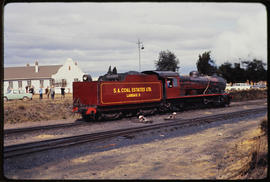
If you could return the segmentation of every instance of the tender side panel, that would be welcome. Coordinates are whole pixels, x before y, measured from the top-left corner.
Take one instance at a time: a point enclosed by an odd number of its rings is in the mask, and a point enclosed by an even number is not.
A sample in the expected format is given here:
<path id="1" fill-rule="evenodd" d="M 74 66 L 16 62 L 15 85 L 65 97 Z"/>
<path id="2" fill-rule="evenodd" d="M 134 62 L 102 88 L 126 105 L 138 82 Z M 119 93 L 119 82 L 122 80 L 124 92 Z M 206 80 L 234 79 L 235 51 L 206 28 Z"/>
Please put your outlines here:
<path id="1" fill-rule="evenodd" d="M 129 82 L 123 81 L 125 82 L 102 82 L 100 85 L 100 103 L 102 106 L 115 105 L 128 104 L 132 104 L 150 102 L 156 102 L 161 100 L 162 96 L 162 90 L 161 83 L 160 81 L 146 82 Z"/>
<path id="2" fill-rule="evenodd" d="M 73 101 L 78 100 L 79 100 L 80 105 L 97 105 L 98 94 L 97 89 L 97 82 L 95 81 L 91 82 L 73 82 Z"/>

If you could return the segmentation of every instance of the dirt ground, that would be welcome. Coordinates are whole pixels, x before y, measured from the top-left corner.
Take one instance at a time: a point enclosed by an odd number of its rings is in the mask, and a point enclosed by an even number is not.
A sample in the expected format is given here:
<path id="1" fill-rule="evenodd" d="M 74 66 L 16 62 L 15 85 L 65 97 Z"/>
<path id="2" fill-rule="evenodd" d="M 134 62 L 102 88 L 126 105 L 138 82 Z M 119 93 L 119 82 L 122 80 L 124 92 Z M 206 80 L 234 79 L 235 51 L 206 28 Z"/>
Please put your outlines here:
<path id="1" fill-rule="evenodd" d="M 264 159 L 268 156 L 268 144 L 267 137 L 263 135 L 259 128 L 262 118 L 258 118 L 254 120 L 245 120 L 232 123 L 222 124 L 216 127 L 208 128 L 179 137 L 175 137 L 163 139 L 166 134 L 160 134 L 159 139 L 141 144 L 128 145 L 123 147 L 113 148 L 119 144 L 113 142 L 99 147 L 108 148 L 108 150 L 66 158 L 62 160 L 52 161 L 47 162 L 43 165 L 33 167 L 21 168 L 17 171 L 12 170 L 5 173 L 6 177 L 14 179 L 262 179 L 267 177 L 267 172 L 268 166 Z M 12 101 L 4 104 L 4 120 L 5 124 L 24 124 L 38 121 L 43 122 L 47 120 L 71 119 L 75 120 L 81 116 L 72 114 L 72 96 L 67 94 L 66 98 L 61 100 L 60 96 L 53 101 L 49 99 L 40 100 L 36 97 L 31 101 Z"/>
<path id="2" fill-rule="evenodd" d="M 76 119 L 82 117 L 73 113 L 72 112 L 72 95 L 70 94 L 66 94 L 65 98 L 61 100 L 61 95 L 57 94 L 56 94 L 54 100 L 50 99 L 47 99 L 47 97 L 45 97 L 41 100 L 39 99 L 39 95 L 34 95 L 33 100 L 24 101 L 20 100 L 15 100 L 4 103 L 4 123 L 15 124 L 15 123 L 32 122 L 51 120 L 62 119 Z"/>
<path id="3" fill-rule="evenodd" d="M 153 141 L 140 144 L 129 145 L 124 147 L 114 148 L 108 150 L 86 154 L 58 161 L 51 161 L 39 166 L 31 168 L 21 169 L 18 171 L 7 173 L 7 177 L 14 179 L 111 179 L 253 179 L 251 178 L 259 179 L 266 178 L 267 170 L 267 165 L 255 175 L 253 177 L 245 175 L 245 170 L 249 170 L 248 166 L 252 160 L 250 156 L 258 144 L 256 138 L 262 135 L 261 131 L 259 127 L 263 116 L 259 118 L 221 124 L 215 127 L 207 127 L 197 132 L 187 133 L 180 137 L 174 137 L 166 139 L 162 139 L 167 133 L 158 135 L 160 138 Z M 267 140 L 263 139 L 265 148 L 260 149 L 262 155 L 267 155 Z M 100 147 L 109 148 L 119 145 L 116 143 L 110 143 Z M 183 129 L 178 132 L 185 132 Z"/>

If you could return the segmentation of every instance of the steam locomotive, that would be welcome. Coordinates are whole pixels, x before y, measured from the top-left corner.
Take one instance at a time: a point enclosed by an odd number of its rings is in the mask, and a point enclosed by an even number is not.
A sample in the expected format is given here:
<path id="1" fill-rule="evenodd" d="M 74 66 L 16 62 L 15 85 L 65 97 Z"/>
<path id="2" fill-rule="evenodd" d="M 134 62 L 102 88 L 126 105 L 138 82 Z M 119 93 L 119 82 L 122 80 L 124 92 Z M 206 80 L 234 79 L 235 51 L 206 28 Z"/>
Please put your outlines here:
<path id="1" fill-rule="evenodd" d="M 190 72 L 189 76 L 182 76 L 175 72 L 169 71 L 150 71 L 141 72 L 131 71 L 125 73 L 111 74 L 106 74 L 99 77 L 97 81 L 92 81 L 91 75 L 84 75 L 82 82 L 73 82 L 73 112 L 80 113 L 85 120 L 99 120 L 103 118 L 118 118 L 124 116 L 129 116 L 143 114 L 152 114 L 157 112 L 180 111 L 190 105 L 203 105 L 226 106 L 230 104 L 231 96 L 225 92 L 226 82 L 222 77 L 216 76 L 204 76 L 195 71 Z"/>

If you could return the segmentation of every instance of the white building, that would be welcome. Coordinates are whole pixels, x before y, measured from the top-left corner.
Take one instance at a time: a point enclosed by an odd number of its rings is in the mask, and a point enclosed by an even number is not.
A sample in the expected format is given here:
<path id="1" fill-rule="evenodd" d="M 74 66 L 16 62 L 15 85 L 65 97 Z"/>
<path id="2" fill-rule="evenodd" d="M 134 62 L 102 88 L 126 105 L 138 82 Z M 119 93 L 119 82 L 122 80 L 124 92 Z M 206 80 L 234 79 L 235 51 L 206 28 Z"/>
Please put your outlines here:
<path id="1" fill-rule="evenodd" d="M 4 68 L 4 92 L 6 92 L 8 88 L 17 89 L 25 89 L 26 86 L 33 86 L 36 94 L 41 86 L 44 89 L 53 85 L 55 86 L 56 93 L 60 93 L 60 89 L 62 86 L 66 88 L 65 91 L 67 93 L 72 93 L 72 83 L 75 81 L 82 81 L 82 77 L 85 73 L 78 67 L 77 62 L 75 62 L 69 57 L 63 65 L 55 65 L 39 66 L 37 60 L 34 66 L 30 66 L 28 63 L 25 67 L 8 67 Z"/>

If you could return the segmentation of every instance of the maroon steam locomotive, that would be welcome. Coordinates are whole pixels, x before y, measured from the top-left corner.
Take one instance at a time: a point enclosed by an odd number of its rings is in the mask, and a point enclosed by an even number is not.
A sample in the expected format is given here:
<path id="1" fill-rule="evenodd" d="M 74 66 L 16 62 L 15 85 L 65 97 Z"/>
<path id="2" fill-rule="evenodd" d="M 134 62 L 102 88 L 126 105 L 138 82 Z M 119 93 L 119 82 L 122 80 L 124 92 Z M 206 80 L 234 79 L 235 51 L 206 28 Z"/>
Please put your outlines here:
<path id="1" fill-rule="evenodd" d="M 225 92 L 226 80 L 218 76 L 200 76 L 197 71 L 190 72 L 190 76 L 180 76 L 178 73 L 170 71 L 145 71 L 141 72 L 131 71 L 130 72 L 115 74 L 106 74 L 99 77 L 98 81 L 92 81 L 91 76 L 89 75 L 84 75 L 82 82 L 73 82 L 73 112 L 80 113 L 85 120 L 99 120 L 102 118 L 117 118 L 124 115 L 126 116 L 144 114 L 152 114 L 156 112 L 179 111 L 189 105 L 206 105 L 210 104 L 218 106 L 225 106 L 230 104 L 231 96 Z"/>

